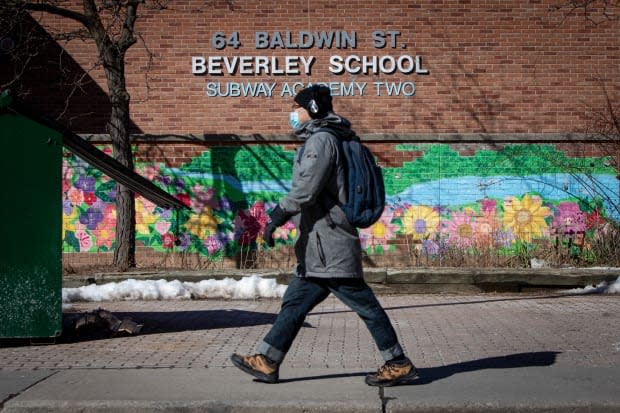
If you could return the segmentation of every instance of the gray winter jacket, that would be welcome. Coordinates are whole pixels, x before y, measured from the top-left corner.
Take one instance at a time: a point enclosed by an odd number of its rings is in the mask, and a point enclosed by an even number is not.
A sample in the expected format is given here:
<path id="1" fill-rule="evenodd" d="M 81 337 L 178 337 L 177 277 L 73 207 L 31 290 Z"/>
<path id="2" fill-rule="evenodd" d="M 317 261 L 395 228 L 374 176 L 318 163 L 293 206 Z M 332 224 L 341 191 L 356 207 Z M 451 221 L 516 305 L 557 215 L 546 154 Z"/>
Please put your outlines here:
<path id="1" fill-rule="evenodd" d="M 305 145 L 298 149 L 293 168 L 292 189 L 280 202 L 280 207 L 285 211 L 294 215 L 293 220 L 299 231 L 295 246 L 297 261 L 296 275 L 301 277 L 342 278 L 362 277 L 361 246 L 357 230 L 349 224 L 343 211 L 338 204 L 346 203 L 345 172 L 337 136 L 346 137 L 353 134 L 349 121 L 333 113 L 329 113 L 325 118 L 312 120 L 304 123 L 294 133 L 305 141 Z M 319 130 L 323 128 L 330 129 L 331 133 Z"/>

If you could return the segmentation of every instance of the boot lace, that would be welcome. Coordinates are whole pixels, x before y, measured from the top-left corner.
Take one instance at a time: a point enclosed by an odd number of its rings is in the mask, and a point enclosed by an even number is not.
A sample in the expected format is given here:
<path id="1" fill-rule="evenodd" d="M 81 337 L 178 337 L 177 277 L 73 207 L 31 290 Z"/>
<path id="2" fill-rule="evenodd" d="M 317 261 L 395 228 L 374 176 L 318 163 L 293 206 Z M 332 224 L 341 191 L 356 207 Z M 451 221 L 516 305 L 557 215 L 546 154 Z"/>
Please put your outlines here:
<path id="1" fill-rule="evenodd" d="M 399 366 L 389 363 L 387 363 L 382 366 L 379 369 L 377 376 L 382 377 L 390 377 L 394 376 L 398 372 L 398 368 L 403 366 Z"/>

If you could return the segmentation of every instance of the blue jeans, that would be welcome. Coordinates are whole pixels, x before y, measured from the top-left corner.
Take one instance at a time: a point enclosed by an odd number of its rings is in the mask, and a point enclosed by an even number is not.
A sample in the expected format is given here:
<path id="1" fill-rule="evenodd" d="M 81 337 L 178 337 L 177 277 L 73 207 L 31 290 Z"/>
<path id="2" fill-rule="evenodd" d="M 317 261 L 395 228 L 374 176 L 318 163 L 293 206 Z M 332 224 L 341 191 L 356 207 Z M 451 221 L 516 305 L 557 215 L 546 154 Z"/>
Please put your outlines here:
<path id="1" fill-rule="evenodd" d="M 387 315 L 371 289 L 362 278 L 305 278 L 293 277 L 284 295 L 280 312 L 270 331 L 259 345 L 258 352 L 277 362 L 281 363 L 302 326 L 306 316 L 313 308 L 328 297 L 331 292 L 345 304 L 358 314 L 365 323 L 373 338 L 384 360 L 388 361 L 403 354 L 403 350 L 399 344 L 395 331 Z"/>

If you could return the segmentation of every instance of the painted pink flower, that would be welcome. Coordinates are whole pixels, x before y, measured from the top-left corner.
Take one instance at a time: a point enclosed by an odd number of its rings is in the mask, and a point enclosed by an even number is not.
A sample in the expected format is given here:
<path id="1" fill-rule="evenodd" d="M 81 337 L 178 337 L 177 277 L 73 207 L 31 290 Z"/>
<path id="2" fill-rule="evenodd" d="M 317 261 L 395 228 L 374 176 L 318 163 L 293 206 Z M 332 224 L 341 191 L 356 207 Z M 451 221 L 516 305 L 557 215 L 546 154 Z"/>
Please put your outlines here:
<path id="1" fill-rule="evenodd" d="M 142 175 L 149 180 L 152 181 L 159 175 L 159 168 L 158 164 L 153 166 L 145 166 Z"/>
<path id="2" fill-rule="evenodd" d="M 207 249 L 209 254 L 212 255 L 222 249 L 224 245 L 218 237 L 217 235 L 213 235 L 208 237 L 204 240 L 204 244 Z"/>
<path id="3" fill-rule="evenodd" d="M 484 213 L 490 214 L 494 214 L 496 211 L 497 204 L 496 200 L 492 199 L 483 199 L 481 202 L 481 211 Z"/>
<path id="4" fill-rule="evenodd" d="M 273 234 L 273 238 L 276 239 L 288 240 L 290 237 L 295 238 L 297 234 L 295 224 L 290 220 L 283 225 L 277 228 Z"/>
<path id="5" fill-rule="evenodd" d="M 205 189 L 202 185 L 195 185 L 193 188 L 194 197 L 191 201 L 191 207 L 196 210 L 200 210 L 207 206 L 213 209 L 217 209 L 219 207 L 219 203 L 215 197 L 215 190 L 212 188 Z"/>
<path id="6" fill-rule="evenodd" d="M 111 250 L 113 240 L 115 236 L 115 231 L 108 229 L 98 229 L 93 231 L 93 234 L 96 239 L 96 243 L 97 247 L 104 246 Z"/>
<path id="7" fill-rule="evenodd" d="M 586 216 L 580 209 L 578 204 L 573 202 L 561 202 L 556 208 L 555 214 L 552 227 L 557 233 L 564 234 L 571 234 L 585 231 L 586 225 Z"/>
<path id="8" fill-rule="evenodd" d="M 169 230 L 172 224 L 168 221 L 160 220 L 155 224 L 156 231 L 161 235 L 162 235 L 166 234 Z"/>
<path id="9" fill-rule="evenodd" d="M 71 202 L 74 206 L 80 205 L 84 200 L 84 196 L 82 190 L 81 190 L 77 188 L 73 187 L 69 189 L 67 193 L 67 197 Z"/>
<path id="10" fill-rule="evenodd" d="M 63 159 L 62 167 L 62 171 L 63 179 L 70 181 L 71 181 L 74 172 L 72 167 L 70 166 L 68 161 L 64 160 Z"/>
<path id="11" fill-rule="evenodd" d="M 116 223 L 116 210 L 114 204 L 110 204 L 105 207 L 103 215 L 103 219 L 102 223 L 107 227 L 115 227 Z"/>
<path id="12" fill-rule="evenodd" d="M 493 211 L 487 210 L 483 210 L 482 216 L 477 217 L 475 223 L 475 230 L 474 237 L 477 246 L 491 246 L 495 244 L 497 234 L 498 234 L 501 228 L 501 224 L 494 210 Z"/>
<path id="13" fill-rule="evenodd" d="M 153 214 L 156 207 L 156 204 L 149 200 L 145 198 L 141 197 L 137 197 L 137 202 L 141 202 L 145 211 L 150 214 Z"/>
<path id="14" fill-rule="evenodd" d="M 80 251 L 82 252 L 86 252 L 90 250 L 92 248 L 93 244 L 91 236 L 85 231 L 83 230 L 79 230 L 75 232 L 75 237 L 78 239 L 80 247 Z"/>
<path id="15" fill-rule="evenodd" d="M 446 230 L 448 234 L 448 242 L 459 247 L 468 247 L 472 246 L 475 240 L 475 234 L 476 232 L 471 213 L 465 212 L 453 212 L 451 220 L 447 222 L 447 226 Z"/>

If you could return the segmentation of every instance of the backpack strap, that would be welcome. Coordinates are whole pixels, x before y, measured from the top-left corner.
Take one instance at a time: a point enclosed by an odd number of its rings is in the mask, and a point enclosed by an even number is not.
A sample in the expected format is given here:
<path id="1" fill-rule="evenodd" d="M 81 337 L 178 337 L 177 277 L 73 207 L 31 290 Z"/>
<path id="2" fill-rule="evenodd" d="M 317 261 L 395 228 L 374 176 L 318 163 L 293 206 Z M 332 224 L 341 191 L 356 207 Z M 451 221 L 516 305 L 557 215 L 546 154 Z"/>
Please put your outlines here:
<path id="1" fill-rule="evenodd" d="M 329 213 L 332 206 L 337 205 L 342 208 L 343 206 L 339 201 L 337 194 L 333 194 L 325 188 L 319 196 L 317 204 L 320 204 L 323 208 L 325 214 L 325 218 L 330 228 L 335 228 L 336 226 L 332 219 Z M 344 160 L 344 151 L 342 145 L 342 139 L 331 128 L 327 127 L 322 127 L 318 129 L 313 133 L 323 132 L 328 133 L 334 137 L 338 143 L 338 149 Z M 345 178 L 346 180 L 346 173 Z"/>

